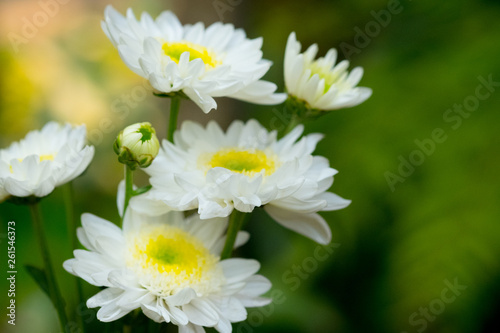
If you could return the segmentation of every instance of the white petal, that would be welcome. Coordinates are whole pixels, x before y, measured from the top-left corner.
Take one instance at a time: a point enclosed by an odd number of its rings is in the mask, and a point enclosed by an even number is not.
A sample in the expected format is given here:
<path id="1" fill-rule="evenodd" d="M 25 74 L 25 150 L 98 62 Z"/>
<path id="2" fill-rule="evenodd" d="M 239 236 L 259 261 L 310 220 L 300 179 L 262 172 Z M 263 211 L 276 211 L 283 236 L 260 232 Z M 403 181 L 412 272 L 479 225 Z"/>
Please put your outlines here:
<path id="1" fill-rule="evenodd" d="M 318 213 L 304 214 L 300 214 L 279 208 L 272 205 L 266 205 L 264 208 L 269 215 L 277 222 L 285 227 L 290 229 L 312 239 L 313 240 L 321 244 L 328 244 L 331 240 L 331 231 L 328 225 L 322 217 Z"/>
<path id="2" fill-rule="evenodd" d="M 247 316 L 247 312 L 240 300 L 234 297 L 229 297 L 222 302 L 219 307 L 221 312 L 225 318 L 232 322 L 237 322 L 245 320 Z"/>
<path id="3" fill-rule="evenodd" d="M 187 87 L 183 89 L 184 93 L 204 111 L 202 112 L 208 113 L 213 109 L 217 109 L 217 105 L 214 99 L 208 95 L 202 93 L 192 88 L 188 87 Z"/>
<path id="4" fill-rule="evenodd" d="M 357 67 L 353 69 L 352 69 L 346 81 L 353 87 L 357 85 L 361 79 L 363 75 L 363 68 L 361 67 Z"/>
<path id="5" fill-rule="evenodd" d="M 155 302 L 152 302 L 148 304 L 142 304 L 141 307 L 142 312 L 149 318 L 154 321 L 159 323 L 165 321 L 159 310 L 156 305 Z"/>
<path id="6" fill-rule="evenodd" d="M 227 319 L 223 317 L 222 317 L 214 328 L 219 332 L 222 333 L 231 333 L 232 331 L 232 327 L 231 322 Z"/>
<path id="7" fill-rule="evenodd" d="M 107 304 L 99 309 L 97 313 L 97 317 L 100 321 L 105 322 L 110 322 L 119 319 L 123 317 L 131 311 L 132 310 L 124 309 L 113 304 Z"/>
<path id="8" fill-rule="evenodd" d="M 271 287 L 271 283 L 268 279 L 263 276 L 259 275 L 253 275 L 246 280 L 246 286 L 237 294 L 242 295 L 249 296 L 253 297 L 261 295 L 269 291 Z"/>
<path id="9" fill-rule="evenodd" d="M 190 302 L 196 297 L 196 293 L 193 289 L 189 288 L 186 288 L 181 290 L 173 295 L 165 297 L 164 299 L 167 304 L 171 306 L 181 306 L 186 304 Z"/>
<path id="10" fill-rule="evenodd" d="M 205 331 L 203 327 L 198 325 L 191 324 L 187 324 L 189 325 L 179 326 L 179 333 L 205 333 Z"/>
<path id="11" fill-rule="evenodd" d="M 342 209 L 348 206 L 351 202 L 351 200 L 348 200 L 341 197 L 333 193 L 329 192 L 325 192 L 315 197 L 318 199 L 322 199 L 326 200 L 327 204 L 328 205 L 326 207 L 321 210 L 325 211 L 330 211 Z"/>
<path id="12" fill-rule="evenodd" d="M 219 319 L 219 315 L 208 303 L 203 301 L 199 299 L 193 299 L 190 303 L 183 306 L 182 309 L 188 317 L 191 323 L 197 325 L 211 327 L 216 325 Z"/>
<path id="13" fill-rule="evenodd" d="M 260 264 L 256 260 L 248 259 L 232 258 L 221 261 L 220 264 L 226 278 L 226 282 L 229 284 L 241 281 L 246 279 L 257 272 L 260 268 Z"/>
<path id="14" fill-rule="evenodd" d="M 276 84 L 266 81 L 260 80 L 251 84 L 240 90 L 236 93 L 230 95 L 230 97 L 257 104 L 268 105 L 272 105 L 279 104 L 283 103 L 286 99 L 287 95 L 283 93 L 278 93 L 274 94 L 277 88 Z"/>
<path id="15" fill-rule="evenodd" d="M 122 289 L 116 288 L 106 288 L 95 295 L 88 299 L 87 304 L 86 302 L 87 307 L 92 308 L 99 307 L 114 302 L 117 298 L 121 296 L 124 291 Z"/>

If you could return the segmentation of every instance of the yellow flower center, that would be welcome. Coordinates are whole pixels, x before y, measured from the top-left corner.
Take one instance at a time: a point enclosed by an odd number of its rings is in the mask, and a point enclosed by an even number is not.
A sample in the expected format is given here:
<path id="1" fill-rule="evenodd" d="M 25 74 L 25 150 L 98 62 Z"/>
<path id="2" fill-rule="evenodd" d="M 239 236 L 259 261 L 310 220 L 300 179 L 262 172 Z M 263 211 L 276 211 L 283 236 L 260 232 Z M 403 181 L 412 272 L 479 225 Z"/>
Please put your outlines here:
<path id="1" fill-rule="evenodd" d="M 208 163 L 209 168 L 222 167 L 232 171 L 245 174 L 251 176 L 264 170 L 265 174 L 268 175 L 272 174 L 275 170 L 276 164 L 275 158 L 267 155 L 264 151 L 256 149 L 240 150 L 242 149 L 226 148 L 228 149 L 223 149 L 215 153 L 209 158 Z"/>
<path id="2" fill-rule="evenodd" d="M 328 91 L 333 84 L 338 84 L 340 80 L 342 75 L 345 75 L 345 72 L 335 72 L 327 66 L 321 65 L 319 61 L 313 61 L 308 67 L 311 71 L 311 76 L 317 74 L 320 79 L 324 79 L 325 83 L 324 94 Z"/>
<path id="3" fill-rule="evenodd" d="M 41 155 L 39 156 L 39 160 L 40 162 L 48 160 L 53 161 L 54 159 L 54 154 L 48 154 L 46 155 Z M 13 169 L 11 164 L 9 167 L 10 168 L 10 172 L 13 173 Z M 20 157 L 19 162 L 21 162 L 24 160 L 21 158 Z"/>
<path id="4" fill-rule="evenodd" d="M 189 52 L 190 55 L 189 60 L 200 59 L 202 60 L 206 67 L 206 69 L 212 69 L 221 63 L 216 57 L 215 53 L 208 49 L 200 45 L 195 44 L 190 42 L 182 41 L 184 42 L 165 42 L 162 47 L 165 54 L 172 60 L 178 64 L 181 56 L 185 52 Z"/>
<path id="5" fill-rule="evenodd" d="M 165 225 L 142 232 L 134 238 L 129 249 L 130 254 L 127 260 L 127 265 L 137 273 L 142 285 L 158 295 L 167 296 L 172 294 L 176 291 L 188 287 L 193 288 L 196 292 L 204 293 L 219 288 L 222 280 L 222 272 L 217 265 L 219 258 L 209 252 L 199 240 L 179 228 Z"/>
<path id="6" fill-rule="evenodd" d="M 40 155 L 39 158 L 40 162 L 42 161 L 49 160 L 53 161 L 54 159 L 54 155 L 52 154 L 49 154 L 45 155 Z"/>

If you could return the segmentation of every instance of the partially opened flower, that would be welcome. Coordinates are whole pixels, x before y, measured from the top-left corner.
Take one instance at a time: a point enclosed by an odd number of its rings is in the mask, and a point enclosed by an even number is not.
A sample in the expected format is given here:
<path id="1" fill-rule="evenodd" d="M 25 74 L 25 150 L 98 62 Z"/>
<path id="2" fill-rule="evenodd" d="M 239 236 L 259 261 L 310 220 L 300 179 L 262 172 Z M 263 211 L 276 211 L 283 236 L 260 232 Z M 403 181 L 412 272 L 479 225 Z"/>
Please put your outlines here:
<path id="1" fill-rule="evenodd" d="M 277 222 L 322 244 L 328 244 L 331 239 L 331 233 L 328 225 L 317 212 L 345 208 L 350 202 L 332 193 L 326 192 L 333 182 L 333 176 L 338 172 L 330 167 L 327 158 L 311 155 L 322 135 L 318 134 L 310 134 L 297 141 L 302 134 L 303 126 L 299 125 L 282 139 L 277 140 L 275 131 L 269 132 L 255 120 L 250 120 L 245 124 L 240 121 L 234 121 L 225 134 L 215 122 L 210 122 L 205 128 L 193 122 L 186 121 L 175 134 L 174 139 L 175 144 L 165 141 L 156 159 L 146 171 L 151 176 L 150 181 L 152 189 L 144 195 L 133 198 L 131 204 L 151 214 L 162 213 L 162 201 L 164 209 L 188 210 L 197 209 L 202 219 L 228 216 L 235 209 L 242 212 L 250 212 L 256 207 L 265 205 L 265 209 Z"/>
<path id="2" fill-rule="evenodd" d="M 55 187 L 65 184 L 80 175 L 88 166 L 94 156 L 94 147 L 86 145 L 86 130 L 85 125 L 74 127 L 69 124 L 62 125 L 55 122 L 49 122 L 42 129 L 29 132 L 24 139 L 13 143 L 7 148 L 0 150 L 0 201 L 9 196 L 22 197 L 34 196 L 43 197 L 51 193 Z"/>
<path id="3" fill-rule="evenodd" d="M 225 239 L 224 232 L 227 226 L 227 219 L 214 219 L 202 222 L 196 213 L 185 219 L 182 212 L 172 212 L 156 217 L 143 216 L 132 210 L 127 210 L 122 230 L 112 223 L 90 214 L 82 214 L 82 227 L 78 231 L 78 239 L 88 250 L 74 250 L 74 258 L 64 262 L 64 268 L 69 272 L 82 278 L 92 285 L 106 288 L 86 301 L 89 307 L 100 307 L 96 318 L 105 322 L 117 320 L 135 309 L 140 308 L 146 316 L 157 322 L 170 322 L 179 326 L 179 332 L 203 332 L 203 327 L 213 327 L 220 332 L 231 332 L 231 323 L 245 320 L 247 315 L 246 307 L 266 306 L 271 300 L 259 296 L 270 289 L 271 284 L 265 277 L 255 274 L 261 266 L 254 260 L 233 258 L 220 261 L 219 256 Z M 235 245 L 240 245 L 248 239 L 248 234 L 241 231 Z"/>
<path id="4" fill-rule="evenodd" d="M 319 49 L 316 44 L 311 45 L 304 53 L 300 53 L 301 49 L 301 44 L 297 41 L 295 33 L 293 31 L 289 36 L 286 47 L 284 62 L 284 73 L 285 83 L 288 94 L 302 102 L 305 102 L 309 108 L 319 110 L 332 110 L 355 106 L 363 102 L 371 96 L 372 92 L 371 88 L 361 87 L 356 87 L 363 75 L 363 69 L 359 67 L 354 68 L 350 73 L 346 72 L 350 61 L 344 60 L 335 65 L 337 58 L 337 52 L 335 48 L 330 49 L 324 57 L 314 60 Z"/>
<path id="5" fill-rule="evenodd" d="M 138 123 L 128 126 L 118 134 L 113 146 L 115 152 L 118 156 L 118 160 L 122 163 L 127 165 L 133 170 L 138 166 L 142 168 L 148 167 L 152 162 L 158 153 L 159 149 L 159 142 L 154 129 L 149 122 L 145 122 L 141 123 Z"/>
<path id="6" fill-rule="evenodd" d="M 143 13 L 140 20 L 136 19 L 130 8 L 125 18 L 109 5 L 105 11 L 105 18 L 102 24 L 103 30 L 119 52 L 121 57 L 128 67 L 137 74 L 147 79 L 157 91 L 167 93 L 182 92 L 192 100 L 206 113 L 218 106 L 213 97 L 230 97 L 259 104 L 280 104 L 287 96 L 283 94 L 274 94 L 276 84 L 260 80 L 272 64 L 262 58 L 262 38 L 249 40 L 242 29 L 236 29 L 230 24 L 215 23 L 206 28 L 201 22 L 191 25 L 182 25 L 172 12 L 164 11 L 154 21 L 149 14 Z"/>

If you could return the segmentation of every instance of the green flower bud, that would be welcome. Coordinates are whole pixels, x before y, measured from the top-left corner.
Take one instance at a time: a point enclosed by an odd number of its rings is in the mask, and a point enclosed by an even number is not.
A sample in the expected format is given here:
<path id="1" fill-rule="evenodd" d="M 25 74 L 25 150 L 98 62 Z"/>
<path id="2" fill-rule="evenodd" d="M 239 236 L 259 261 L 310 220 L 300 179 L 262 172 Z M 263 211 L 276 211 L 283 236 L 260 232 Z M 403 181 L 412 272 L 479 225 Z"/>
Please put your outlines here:
<path id="1" fill-rule="evenodd" d="M 145 168 L 149 166 L 157 155 L 158 154 L 160 145 L 154 129 L 149 122 L 144 122 L 131 125 L 122 130 L 117 137 L 114 143 L 113 148 L 118 157 L 119 162 L 128 165 L 133 170 L 138 166 L 142 168 Z"/>

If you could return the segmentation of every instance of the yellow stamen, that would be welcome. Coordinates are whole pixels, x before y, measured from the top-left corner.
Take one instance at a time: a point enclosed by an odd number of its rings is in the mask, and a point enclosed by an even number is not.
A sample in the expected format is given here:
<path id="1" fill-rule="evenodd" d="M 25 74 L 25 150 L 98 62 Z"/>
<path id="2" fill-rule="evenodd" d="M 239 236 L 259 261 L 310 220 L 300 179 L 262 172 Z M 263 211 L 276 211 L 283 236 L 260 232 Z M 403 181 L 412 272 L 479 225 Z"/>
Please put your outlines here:
<path id="1" fill-rule="evenodd" d="M 325 83 L 324 93 L 328 92 L 331 86 L 335 84 L 338 84 L 340 80 L 342 75 L 345 75 L 345 72 L 335 72 L 327 66 L 321 64 L 317 61 L 313 61 L 308 67 L 311 71 L 311 76 L 317 73 L 320 79 L 324 79 Z"/>
<path id="2" fill-rule="evenodd" d="M 254 149 L 243 150 L 230 148 L 228 149 L 222 149 L 211 156 L 208 162 L 208 166 L 211 168 L 218 167 L 222 167 L 232 171 L 245 174 L 251 176 L 264 170 L 266 175 L 272 174 L 275 170 L 276 165 L 275 158 L 267 156 L 262 150 Z"/>
<path id="3" fill-rule="evenodd" d="M 52 154 L 49 154 L 45 155 L 41 155 L 39 156 L 39 160 L 40 162 L 48 160 L 53 161 L 54 159 L 54 155 Z M 13 169 L 11 164 L 9 167 L 11 173 L 13 173 Z M 17 161 L 21 162 L 24 160 L 21 158 Z"/>
<path id="4" fill-rule="evenodd" d="M 189 60 L 200 59 L 202 60 L 206 67 L 206 69 L 212 69 L 221 63 L 216 57 L 216 55 L 210 50 L 200 45 L 195 44 L 190 42 L 182 41 L 184 42 L 172 42 L 174 43 L 166 42 L 163 44 L 162 49 L 169 58 L 178 64 L 181 56 L 185 52 L 189 52 L 190 56 Z"/>
<path id="5" fill-rule="evenodd" d="M 216 265 L 219 258 L 209 252 L 199 240 L 179 228 L 165 225 L 142 233 L 133 239 L 127 261 L 127 265 L 136 272 L 141 279 L 141 283 L 158 294 L 169 295 L 180 289 L 187 287 L 201 290 L 205 290 L 212 277 L 220 273 Z M 209 288 L 215 287 L 210 283 Z M 220 283 L 216 283 L 216 289 Z"/>
<path id="6" fill-rule="evenodd" d="M 54 159 L 54 155 L 50 154 L 46 155 L 40 155 L 39 158 L 40 162 L 42 161 L 49 160 L 53 161 Z"/>

